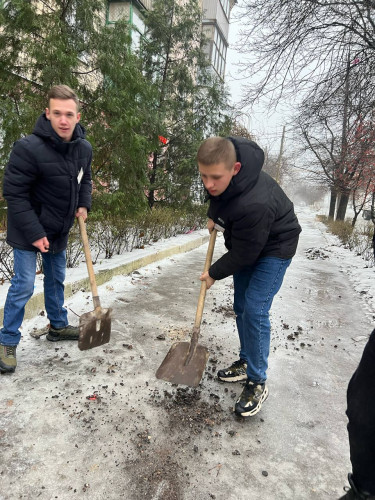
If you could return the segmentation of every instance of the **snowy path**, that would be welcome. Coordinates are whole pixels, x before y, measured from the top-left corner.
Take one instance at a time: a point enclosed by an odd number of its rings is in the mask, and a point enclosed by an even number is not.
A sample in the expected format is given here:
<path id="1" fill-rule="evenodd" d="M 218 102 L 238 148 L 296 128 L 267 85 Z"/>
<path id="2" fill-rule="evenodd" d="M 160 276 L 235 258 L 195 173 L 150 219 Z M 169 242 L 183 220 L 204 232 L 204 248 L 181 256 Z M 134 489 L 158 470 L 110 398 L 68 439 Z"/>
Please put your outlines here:
<path id="1" fill-rule="evenodd" d="M 209 348 L 211 355 L 201 384 L 196 390 L 173 386 L 155 378 L 155 373 L 173 341 L 185 339 L 191 332 L 200 286 L 198 278 L 203 266 L 207 245 L 145 267 L 129 276 L 119 276 L 99 288 L 102 305 L 114 307 L 111 344 L 89 351 L 80 352 L 72 343 L 51 344 L 43 337 L 36 341 L 26 331 L 41 324 L 43 317 L 25 322 L 23 339 L 18 351 L 19 367 L 13 376 L 0 376 L 0 499 L 111 499 L 218 500 L 328 499 L 340 497 L 350 467 L 345 410 L 345 394 L 348 381 L 358 362 L 373 323 L 373 270 L 364 271 L 359 260 L 333 244 L 335 240 L 314 218 L 308 209 L 300 209 L 299 216 L 303 229 L 298 253 L 287 273 L 282 290 L 274 302 L 272 316 L 273 333 L 269 372 L 270 395 L 261 412 L 252 419 L 238 419 L 231 411 L 236 396 L 241 390 L 241 384 L 220 384 L 213 378 L 217 368 L 229 364 L 237 354 L 237 339 L 231 307 L 233 289 L 230 278 L 217 282 L 207 295 L 200 341 Z M 81 291 L 66 303 L 77 315 L 92 309 L 91 293 Z M 222 237 L 218 237 L 214 258 L 224 251 Z"/>

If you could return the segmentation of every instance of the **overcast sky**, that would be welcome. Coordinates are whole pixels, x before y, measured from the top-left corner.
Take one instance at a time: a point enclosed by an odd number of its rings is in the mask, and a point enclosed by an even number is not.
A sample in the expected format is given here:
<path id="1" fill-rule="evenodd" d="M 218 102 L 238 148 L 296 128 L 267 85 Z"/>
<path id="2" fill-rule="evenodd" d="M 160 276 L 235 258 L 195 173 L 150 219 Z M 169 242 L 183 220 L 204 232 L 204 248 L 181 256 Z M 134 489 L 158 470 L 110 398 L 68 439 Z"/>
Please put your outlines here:
<path id="1" fill-rule="evenodd" d="M 271 148 L 272 152 L 277 153 L 279 152 L 283 127 L 287 121 L 286 113 L 281 110 L 268 110 L 265 103 L 261 103 L 252 109 L 242 109 L 242 124 L 254 135 L 261 146 Z M 226 73 L 225 80 L 229 87 L 232 97 L 232 103 L 235 104 L 239 102 L 243 93 L 243 86 L 252 82 L 250 78 L 244 79 L 239 70 L 238 64 L 241 59 L 241 55 L 237 49 L 239 42 L 239 33 L 241 29 L 243 20 L 236 20 L 236 12 L 238 15 L 238 7 L 241 3 L 241 0 L 232 10 L 229 31 L 229 46 L 227 54 Z M 285 147 L 288 148 L 288 130 L 286 130 L 286 136 Z M 286 109 L 290 108 L 286 102 L 283 107 Z"/>

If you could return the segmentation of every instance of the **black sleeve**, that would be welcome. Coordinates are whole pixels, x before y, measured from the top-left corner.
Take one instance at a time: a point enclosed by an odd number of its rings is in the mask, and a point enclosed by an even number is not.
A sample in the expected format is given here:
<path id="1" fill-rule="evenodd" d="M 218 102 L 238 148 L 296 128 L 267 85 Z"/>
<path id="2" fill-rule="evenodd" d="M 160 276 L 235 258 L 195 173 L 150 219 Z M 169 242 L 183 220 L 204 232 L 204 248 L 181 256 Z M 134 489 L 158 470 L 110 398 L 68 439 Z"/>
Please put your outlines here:
<path id="1" fill-rule="evenodd" d="M 233 221 L 231 232 L 231 249 L 215 262 L 209 269 L 209 274 L 213 279 L 218 280 L 225 278 L 246 267 L 254 264 L 267 242 L 271 226 L 270 215 L 262 206 L 262 211 L 253 210 L 238 220 Z"/>
<path id="2" fill-rule="evenodd" d="M 38 168 L 37 163 L 32 155 L 31 149 L 25 140 L 21 140 L 16 142 L 11 153 L 8 164 L 5 171 L 3 183 L 3 195 L 7 202 L 8 215 L 16 228 L 24 233 L 26 239 L 30 244 L 46 236 L 46 232 L 41 224 L 37 215 L 31 203 L 30 194 L 32 187 L 38 176 Z"/>

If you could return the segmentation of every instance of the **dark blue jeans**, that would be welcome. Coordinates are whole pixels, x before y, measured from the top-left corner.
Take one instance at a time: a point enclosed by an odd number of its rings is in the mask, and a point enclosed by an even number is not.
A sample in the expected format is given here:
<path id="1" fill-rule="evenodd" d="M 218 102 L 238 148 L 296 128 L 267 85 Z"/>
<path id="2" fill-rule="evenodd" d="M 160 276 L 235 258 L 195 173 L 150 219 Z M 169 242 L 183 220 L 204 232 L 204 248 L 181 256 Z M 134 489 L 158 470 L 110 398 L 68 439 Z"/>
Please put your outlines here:
<path id="1" fill-rule="evenodd" d="M 356 486 L 361 490 L 366 491 L 372 495 L 375 495 L 375 330 L 374 328 L 366 345 L 360 362 L 349 383 L 347 393 L 347 414 L 349 421 L 348 426 L 348 430 L 350 449 L 350 457 L 352 465 L 353 479 Z"/>
<path id="2" fill-rule="evenodd" d="M 270 325 L 269 312 L 274 297 L 281 287 L 286 270 L 291 263 L 291 259 L 282 259 L 274 257 L 264 257 L 257 260 L 253 267 L 234 274 L 234 309 L 240 341 L 240 358 L 247 361 L 247 372 L 248 378 L 255 382 L 264 383 L 267 377 L 266 373 L 268 366 L 268 360 L 270 344 Z"/>
<path id="3" fill-rule="evenodd" d="M 12 346 L 18 345 L 21 335 L 19 329 L 23 321 L 26 304 L 33 294 L 35 280 L 37 252 L 14 249 L 14 276 L 11 281 L 11 285 L 8 292 L 4 308 L 4 314 L 3 327 L 0 331 L 0 344 Z M 56 328 L 60 328 L 68 325 L 67 314 L 67 310 L 63 307 L 64 299 L 64 284 L 66 268 L 66 250 L 55 254 L 49 253 L 42 253 L 44 277 L 44 299 L 47 316 L 51 324 Z"/>

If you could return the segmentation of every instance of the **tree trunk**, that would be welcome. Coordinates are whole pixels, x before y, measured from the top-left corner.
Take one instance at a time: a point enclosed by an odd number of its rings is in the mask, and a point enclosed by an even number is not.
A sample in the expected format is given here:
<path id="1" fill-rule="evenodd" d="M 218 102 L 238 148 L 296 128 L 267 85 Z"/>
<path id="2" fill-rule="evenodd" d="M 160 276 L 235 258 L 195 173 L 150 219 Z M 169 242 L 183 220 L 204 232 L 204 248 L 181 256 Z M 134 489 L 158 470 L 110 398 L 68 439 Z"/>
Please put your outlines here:
<path id="1" fill-rule="evenodd" d="M 334 187 L 331 187 L 330 195 L 330 199 L 329 216 L 328 214 L 329 219 L 334 219 L 336 204 L 337 197 L 337 193 Z"/>
<path id="2" fill-rule="evenodd" d="M 156 175 L 158 166 L 158 156 L 157 152 L 153 152 L 153 158 L 152 163 L 150 167 L 149 176 L 150 188 L 148 192 L 147 197 L 148 204 L 151 210 L 153 208 L 155 201 L 155 193 L 154 184 L 156 179 Z"/>
<path id="3" fill-rule="evenodd" d="M 348 139 L 347 137 L 348 133 L 348 116 L 349 96 L 350 70 L 351 65 L 350 58 L 350 54 L 347 60 L 347 64 L 345 80 L 345 92 L 344 96 L 343 119 L 342 127 L 341 150 L 341 173 L 344 174 L 345 170 L 345 160 L 347 155 Z M 336 220 L 340 221 L 344 221 L 348 202 L 349 200 L 350 190 L 349 192 L 341 191 L 336 216 Z"/>
<path id="4" fill-rule="evenodd" d="M 349 199 L 350 192 L 343 192 L 340 197 L 340 199 L 338 205 L 336 217 L 336 220 L 340 221 L 344 221 L 345 219 L 346 211 Z"/>

